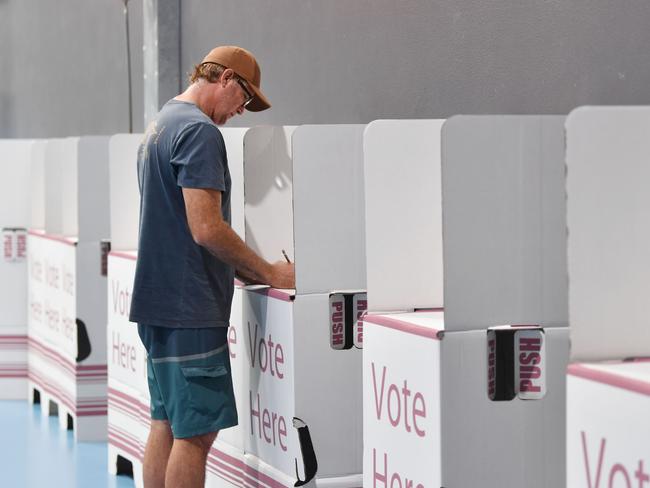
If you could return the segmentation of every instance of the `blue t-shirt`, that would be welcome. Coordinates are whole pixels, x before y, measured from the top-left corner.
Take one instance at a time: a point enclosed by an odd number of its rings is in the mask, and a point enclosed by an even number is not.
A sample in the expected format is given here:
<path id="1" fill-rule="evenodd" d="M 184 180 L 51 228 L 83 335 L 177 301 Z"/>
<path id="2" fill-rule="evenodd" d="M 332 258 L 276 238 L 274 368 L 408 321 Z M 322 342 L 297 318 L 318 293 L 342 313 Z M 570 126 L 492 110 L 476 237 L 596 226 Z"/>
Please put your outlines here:
<path id="1" fill-rule="evenodd" d="M 194 104 L 170 99 L 161 110 L 156 119 L 148 128 L 138 153 L 138 176 L 140 191 L 140 229 L 138 254 L 130 314 L 130 321 L 146 325 L 173 327 L 201 327 L 228 326 L 233 292 L 234 269 L 221 261 L 194 241 L 188 225 L 182 187 L 214 189 L 222 192 L 221 217 L 230 224 L 230 202 L 231 182 L 223 136 L 213 121 Z"/>

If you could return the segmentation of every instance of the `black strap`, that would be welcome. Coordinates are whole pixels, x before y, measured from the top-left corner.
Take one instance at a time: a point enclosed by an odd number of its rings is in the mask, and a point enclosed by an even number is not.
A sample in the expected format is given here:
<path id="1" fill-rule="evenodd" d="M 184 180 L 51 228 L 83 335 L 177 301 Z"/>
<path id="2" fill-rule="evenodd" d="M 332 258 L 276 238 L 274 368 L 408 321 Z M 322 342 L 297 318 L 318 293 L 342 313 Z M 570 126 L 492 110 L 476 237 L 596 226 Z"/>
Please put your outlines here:
<path id="1" fill-rule="evenodd" d="M 77 331 L 77 340 L 78 350 L 76 360 L 78 363 L 86 359 L 90 356 L 92 350 L 89 336 L 85 325 L 83 321 L 76 319 Z"/>
<path id="2" fill-rule="evenodd" d="M 296 478 L 297 480 L 293 486 L 297 488 L 307 484 L 316 476 L 318 467 L 316 456 L 308 427 L 301 419 L 294 417 L 293 422 L 294 427 L 297 428 L 300 447 L 303 460 L 305 479 L 301 481 L 298 470 L 298 460 L 295 459 Z"/>

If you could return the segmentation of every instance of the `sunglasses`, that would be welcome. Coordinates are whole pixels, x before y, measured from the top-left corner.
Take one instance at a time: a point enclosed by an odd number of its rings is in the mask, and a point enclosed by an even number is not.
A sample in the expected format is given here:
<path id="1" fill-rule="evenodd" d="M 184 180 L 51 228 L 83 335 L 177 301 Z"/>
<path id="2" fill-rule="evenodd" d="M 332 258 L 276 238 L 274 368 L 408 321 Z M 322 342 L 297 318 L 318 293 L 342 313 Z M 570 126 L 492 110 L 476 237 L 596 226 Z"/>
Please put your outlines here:
<path id="1" fill-rule="evenodd" d="M 242 107 L 246 107 L 253 100 L 254 96 L 255 95 L 251 94 L 244 81 L 238 77 L 234 77 L 244 92 L 247 98 L 246 99 L 242 105 Z"/>

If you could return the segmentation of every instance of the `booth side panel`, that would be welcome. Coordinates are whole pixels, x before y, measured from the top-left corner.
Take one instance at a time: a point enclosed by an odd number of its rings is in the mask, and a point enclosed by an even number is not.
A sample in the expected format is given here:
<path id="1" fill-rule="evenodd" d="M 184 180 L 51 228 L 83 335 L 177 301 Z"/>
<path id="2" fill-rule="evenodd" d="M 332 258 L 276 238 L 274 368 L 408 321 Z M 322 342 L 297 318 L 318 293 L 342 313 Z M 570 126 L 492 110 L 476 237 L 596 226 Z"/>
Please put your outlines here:
<path id="1" fill-rule="evenodd" d="M 364 406 L 363 433 L 364 458 L 363 463 L 363 488 L 372 488 L 389 483 L 391 479 L 399 480 L 401 486 L 405 486 L 407 480 L 412 481 L 413 486 L 440 487 L 442 478 L 440 416 L 440 343 L 436 338 L 422 336 L 364 321 L 363 376 L 363 402 Z"/>

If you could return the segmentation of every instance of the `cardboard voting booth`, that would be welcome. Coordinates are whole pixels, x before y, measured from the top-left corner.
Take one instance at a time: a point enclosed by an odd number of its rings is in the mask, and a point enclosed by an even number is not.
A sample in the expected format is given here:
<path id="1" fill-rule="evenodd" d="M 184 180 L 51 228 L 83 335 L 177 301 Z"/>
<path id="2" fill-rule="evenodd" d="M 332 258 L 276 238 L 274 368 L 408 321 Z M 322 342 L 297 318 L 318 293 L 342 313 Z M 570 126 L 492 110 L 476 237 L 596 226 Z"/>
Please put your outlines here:
<path id="1" fill-rule="evenodd" d="M 421 243 L 409 228 L 402 228 L 404 239 L 368 257 L 368 299 L 369 313 L 364 319 L 364 487 L 413 486 L 555 487 L 564 485 L 564 371 L 568 358 L 568 333 L 567 328 L 565 244 L 563 119 L 558 117 L 454 117 L 442 125 L 442 121 L 381 121 L 370 124 L 364 137 L 367 182 L 375 181 L 366 198 L 368 248 L 372 248 L 391 228 L 381 228 L 380 220 L 370 217 L 381 195 L 390 192 L 396 202 L 407 202 L 401 212 L 419 215 L 423 206 L 429 210 L 421 225 L 431 242 Z M 384 175 L 395 164 L 391 154 L 400 148 L 402 173 L 415 173 L 428 189 L 416 192 L 410 186 L 417 176 L 409 175 L 403 183 Z M 413 273 L 408 282 L 392 281 L 391 267 L 399 261 Z M 437 273 L 422 278 L 417 272 L 420 263 Z M 440 310 L 442 303 L 441 283 L 444 287 L 444 312 Z M 441 249 L 444 274 L 440 273 Z"/>
<path id="2" fill-rule="evenodd" d="M 142 485 L 142 461 L 150 424 L 149 395 L 147 383 L 146 352 L 139 337 L 136 324 L 128 321 L 137 256 L 139 211 L 139 193 L 137 175 L 137 153 L 143 134 L 120 134 L 112 137 L 109 144 L 110 163 L 110 223 L 111 251 L 108 257 L 108 325 L 107 349 L 108 365 L 108 459 L 109 471 L 114 474 L 118 472 L 125 460 L 131 463 L 137 487 Z M 225 141 L 232 184 L 231 197 L 232 226 L 243 238 L 244 220 L 243 157 L 243 137 L 247 128 L 221 128 L 221 132 Z M 231 319 L 241 321 L 241 286 L 236 286 Z M 220 433 L 220 440 L 233 438 L 233 428 Z M 208 474 L 217 463 L 211 456 Z"/>
<path id="3" fill-rule="evenodd" d="M 109 143 L 110 232 L 111 246 L 107 264 L 107 345 L 108 381 L 108 469 L 113 474 L 117 474 L 122 466 L 121 458 L 131 463 L 136 486 L 142 486 L 142 460 L 150 423 L 149 398 L 147 382 L 146 352 L 138 335 L 137 326 L 128 320 L 136 265 L 139 216 L 139 194 L 137 174 L 137 153 L 143 134 L 119 134 L 111 137 Z"/>
<path id="4" fill-rule="evenodd" d="M 650 480 L 650 462 L 647 449 L 647 440 L 650 430 L 647 414 L 650 398 L 650 329 L 647 322 L 650 311 L 649 293 L 650 259 L 647 250 L 650 245 L 650 197 L 643 184 L 650 176 L 650 107 L 583 107 L 572 112 L 566 121 L 569 300 L 569 313 L 571 336 L 571 363 L 567 371 L 567 486 L 645 486 Z"/>
<path id="5" fill-rule="evenodd" d="M 105 254 L 107 250 L 108 224 L 108 137 L 82 137 L 49 140 L 44 149 L 45 213 L 44 230 L 30 229 L 28 239 L 28 288 L 29 382 L 30 402 L 39 394 L 44 414 L 58 413 L 61 428 L 73 427 L 77 440 L 100 440 L 106 438 L 106 307 Z"/>
<path id="6" fill-rule="evenodd" d="M 245 287 L 242 296 L 243 316 L 240 324 L 233 323 L 230 350 L 237 400 L 241 446 L 215 443 L 212 456 L 221 479 L 237 485 L 297 486 L 311 482 L 341 486 L 359 486 L 361 482 L 361 420 L 361 354 L 351 343 L 354 303 L 358 308 L 365 297 L 365 272 L 363 210 L 362 126 L 258 127 L 247 131 L 244 142 L 245 227 L 246 243 L 271 263 L 283 259 L 283 249 L 296 265 L 296 290 L 278 290 L 265 287 Z"/>
<path id="7" fill-rule="evenodd" d="M 0 166 L 3 174 L 10 177 L 0 194 L 0 230 L 2 241 L 2 255 L 0 259 L 0 399 L 25 399 L 27 390 L 27 233 L 31 218 L 30 182 L 33 175 L 32 164 L 38 159 L 40 146 L 38 142 L 30 140 L 0 140 Z"/>

